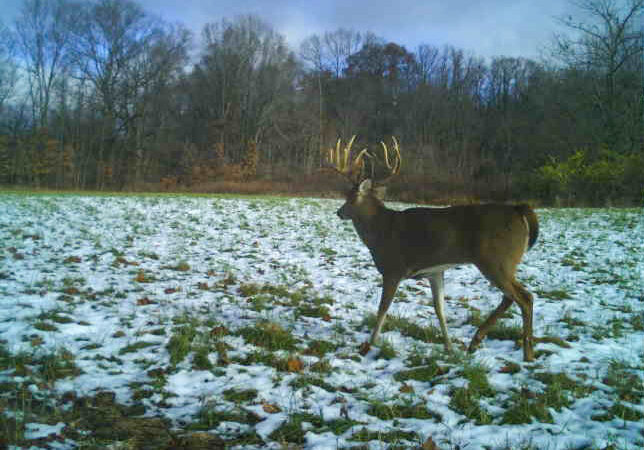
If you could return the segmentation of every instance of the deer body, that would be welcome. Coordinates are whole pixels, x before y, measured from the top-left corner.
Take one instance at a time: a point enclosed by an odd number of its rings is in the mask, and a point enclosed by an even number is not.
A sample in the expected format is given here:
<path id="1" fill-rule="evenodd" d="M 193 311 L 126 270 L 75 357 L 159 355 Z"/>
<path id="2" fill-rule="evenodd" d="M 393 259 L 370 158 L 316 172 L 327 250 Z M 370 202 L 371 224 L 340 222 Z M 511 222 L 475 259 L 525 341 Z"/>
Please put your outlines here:
<path id="1" fill-rule="evenodd" d="M 523 255 L 536 241 L 538 234 L 538 220 L 533 210 L 527 205 L 490 204 L 457 206 L 442 208 L 413 208 L 402 211 L 391 210 L 383 204 L 384 187 L 361 175 L 364 155 L 372 159 L 376 157 L 363 150 L 349 166 L 349 155 L 352 139 L 346 149 L 343 158 L 338 143 L 335 153 L 331 152 L 331 160 L 335 162 L 335 169 L 350 180 L 354 186 L 347 194 L 345 204 L 336 212 L 341 219 L 352 221 L 360 238 L 369 249 L 375 264 L 382 277 L 382 292 L 375 326 L 369 342 L 363 345 L 363 354 L 377 340 L 387 312 L 400 282 L 409 278 L 427 278 L 430 282 L 435 309 L 443 336 L 446 349 L 451 350 L 444 313 L 444 271 L 450 267 L 463 264 L 474 264 L 489 281 L 503 293 L 502 302 L 477 330 L 469 346 L 469 351 L 474 351 L 497 320 L 515 301 L 521 309 L 523 324 L 522 340 L 524 361 L 534 360 L 532 327 L 533 297 L 515 278 L 517 267 Z M 394 138 L 397 157 L 392 164 L 389 160 L 386 146 L 383 142 L 385 164 L 394 176 L 400 168 L 400 151 Z"/>
<path id="2" fill-rule="evenodd" d="M 369 249 L 378 270 L 381 274 L 399 275 L 404 278 L 410 278 L 438 271 L 444 271 L 443 267 L 471 263 L 476 265 L 480 262 L 484 264 L 486 254 L 512 254 L 511 259 L 519 260 L 526 248 L 530 230 L 524 220 L 522 213 L 524 206 L 493 204 L 448 207 L 444 208 L 413 208 L 401 211 L 390 210 L 380 203 L 376 213 L 363 216 L 352 217 L 353 224 L 362 241 Z"/>

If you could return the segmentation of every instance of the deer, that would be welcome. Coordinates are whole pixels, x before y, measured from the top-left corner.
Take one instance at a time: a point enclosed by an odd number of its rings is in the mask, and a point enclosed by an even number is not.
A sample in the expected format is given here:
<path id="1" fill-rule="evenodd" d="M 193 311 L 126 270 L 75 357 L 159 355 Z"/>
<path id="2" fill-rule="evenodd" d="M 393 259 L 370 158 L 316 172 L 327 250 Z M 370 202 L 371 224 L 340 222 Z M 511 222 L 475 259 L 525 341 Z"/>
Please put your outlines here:
<path id="1" fill-rule="evenodd" d="M 435 313 L 438 319 L 445 349 L 449 354 L 452 350 L 445 319 L 444 304 L 444 274 L 447 269 L 464 264 L 473 264 L 485 278 L 503 294 L 501 303 L 477 329 L 467 350 L 472 354 L 479 346 L 491 328 L 514 302 L 520 307 L 522 318 L 522 337 L 523 361 L 534 361 L 533 336 L 533 296 L 516 278 L 517 268 L 525 252 L 535 244 L 539 233 L 539 226 L 536 214 L 528 204 L 505 204 L 501 203 L 462 205 L 443 207 L 414 207 L 400 211 L 387 208 L 384 203 L 386 183 L 399 174 L 402 160 L 398 141 L 393 137 L 392 151 L 381 141 L 383 155 L 381 159 L 365 148 L 352 158 L 351 148 L 357 136 L 353 136 L 343 149 L 339 139 L 335 148 L 329 148 L 325 167 L 345 177 L 352 185 L 346 194 L 345 203 L 336 211 L 340 220 L 351 220 L 359 237 L 369 250 L 376 267 L 382 277 L 382 291 L 375 324 L 369 340 L 361 345 L 360 354 L 366 355 L 379 337 L 388 310 L 400 283 L 407 279 L 429 279 Z M 375 162 L 385 169 L 386 175 L 378 180 L 375 176 Z M 365 169 L 365 160 L 371 161 L 371 174 Z"/>

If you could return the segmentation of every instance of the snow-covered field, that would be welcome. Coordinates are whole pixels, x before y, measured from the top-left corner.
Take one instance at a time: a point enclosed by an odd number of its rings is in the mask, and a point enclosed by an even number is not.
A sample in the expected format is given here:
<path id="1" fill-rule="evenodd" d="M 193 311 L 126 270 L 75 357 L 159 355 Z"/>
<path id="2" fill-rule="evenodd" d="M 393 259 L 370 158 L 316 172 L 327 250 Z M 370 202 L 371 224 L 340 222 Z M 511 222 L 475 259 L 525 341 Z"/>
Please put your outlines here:
<path id="1" fill-rule="evenodd" d="M 58 448 L 111 442 L 85 421 L 68 418 L 81 399 L 113 393 L 113 402 L 141 415 L 171 419 L 171 433 L 207 432 L 238 448 L 278 448 L 289 443 L 306 448 L 332 449 L 366 445 L 370 448 L 439 448 L 632 449 L 644 447 L 644 218 L 642 210 L 538 210 L 541 236 L 520 267 L 519 278 L 535 296 L 536 362 L 524 363 L 516 338 L 521 322 L 517 306 L 475 354 L 443 354 L 428 283 L 406 280 L 390 310 L 382 344 L 362 358 L 357 349 L 368 337 L 379 297 L 379 276 L 350 223 L 337 220 L 338 200 L 169 196 L 70 196 L 0 194 L 0 443 Z M 471 266 L 446 272 L 447 315 L 451 338 L 459 349 L 468 344 L 478 324 L 500 301 L 500 294 Z M 129 439 L 116 433 L 113 442 Z"/>

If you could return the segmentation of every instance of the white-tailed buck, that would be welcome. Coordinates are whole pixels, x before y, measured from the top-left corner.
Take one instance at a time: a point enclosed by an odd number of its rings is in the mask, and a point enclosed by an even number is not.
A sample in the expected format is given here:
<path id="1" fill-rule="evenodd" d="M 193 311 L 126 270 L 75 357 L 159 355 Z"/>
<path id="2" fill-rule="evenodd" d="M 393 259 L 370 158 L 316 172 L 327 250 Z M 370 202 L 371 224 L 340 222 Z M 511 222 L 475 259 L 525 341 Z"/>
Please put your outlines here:
<path id="1" fill-rule="evenodd" d="M 387 312 L 400 282 L 409 278 L 427 278 L 430 282 L 435 310 L 439 321 L 446 350 L 451 350 L 444 314 L 444 273 L 447 268 L 463 264 L 474 264 L 487 279 L 503 293 L 502 302 L 476 331 L 468 350 L 474 351 L 500 316 L 515 302 L 520 306 L 523 322 L 522 342 L 524 361 L 534 360 L 533 341 L 533 297 L 515 278 L 517 267 L 525 251 L 534 245 L 538 235 L 538 220 L 532 208 L 527 205 L 488 204 L 431 208 L 412 208 L 401 211 L 388 209 L 384 204 L 384 183 L 400 172 L 401 156 L 397 141 L 393 138 L 393 155 L 382 142 L 383 153 L 382 164 L 388 171 L 385 179 L 375 180 L 373 165 L 370 174 L 365 174 L 365 157 L 373 163 L 377 157 L 365 149 L 352 159 L 350 154 L 355 135 L 343 150 L 339 140 L 335 149 L 329 149 L 329 167 L 349 179 L 352 185 L 346 196 L 346 203 L 336 212 L 341 219 L 352 221 L 360 238 L 369 249 L 375 264 L 382 277 L 382 292 L 376 322 L 370 340 L 362 345 L 362 354 L 366 353 L 379 336 Z"/>

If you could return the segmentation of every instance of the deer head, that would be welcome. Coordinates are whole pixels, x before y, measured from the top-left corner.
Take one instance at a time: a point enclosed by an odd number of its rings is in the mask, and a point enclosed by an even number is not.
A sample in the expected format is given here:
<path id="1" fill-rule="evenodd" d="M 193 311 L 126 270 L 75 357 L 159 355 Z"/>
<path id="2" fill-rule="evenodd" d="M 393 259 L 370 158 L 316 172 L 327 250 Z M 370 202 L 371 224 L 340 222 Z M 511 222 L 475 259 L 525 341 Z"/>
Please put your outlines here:
<path id="1" fill-rule="evenodd" d="M 383 204 L 385 192 L 385 184 L 393 177 L 399 173 L 401 162 L 400 149 L 396 139 L 392 136 L 394 155 L 390 158 L 389 150 L 386 144 L 382 142 L 383 155 L 381 159 L 364 149 L 352 160 L 350 156 L 351 146 L 355 139 L 354 135 L 342 153 L 339 139 L 335 149 L 329 149 L 329 162 L 336 171 L 346 177 L 352 185 L 346 195 L 346 202 L 337 212 L 338 216 L 344 220 L 352 219 L 357 220 L 361 217 L 369 217 L 374 215 Z M 365 169 L 365 156 L 370 161 L 370 176 Z M 384 170 L 387 174 L 382 178 L 376 178 L 376 173 Z"/>

